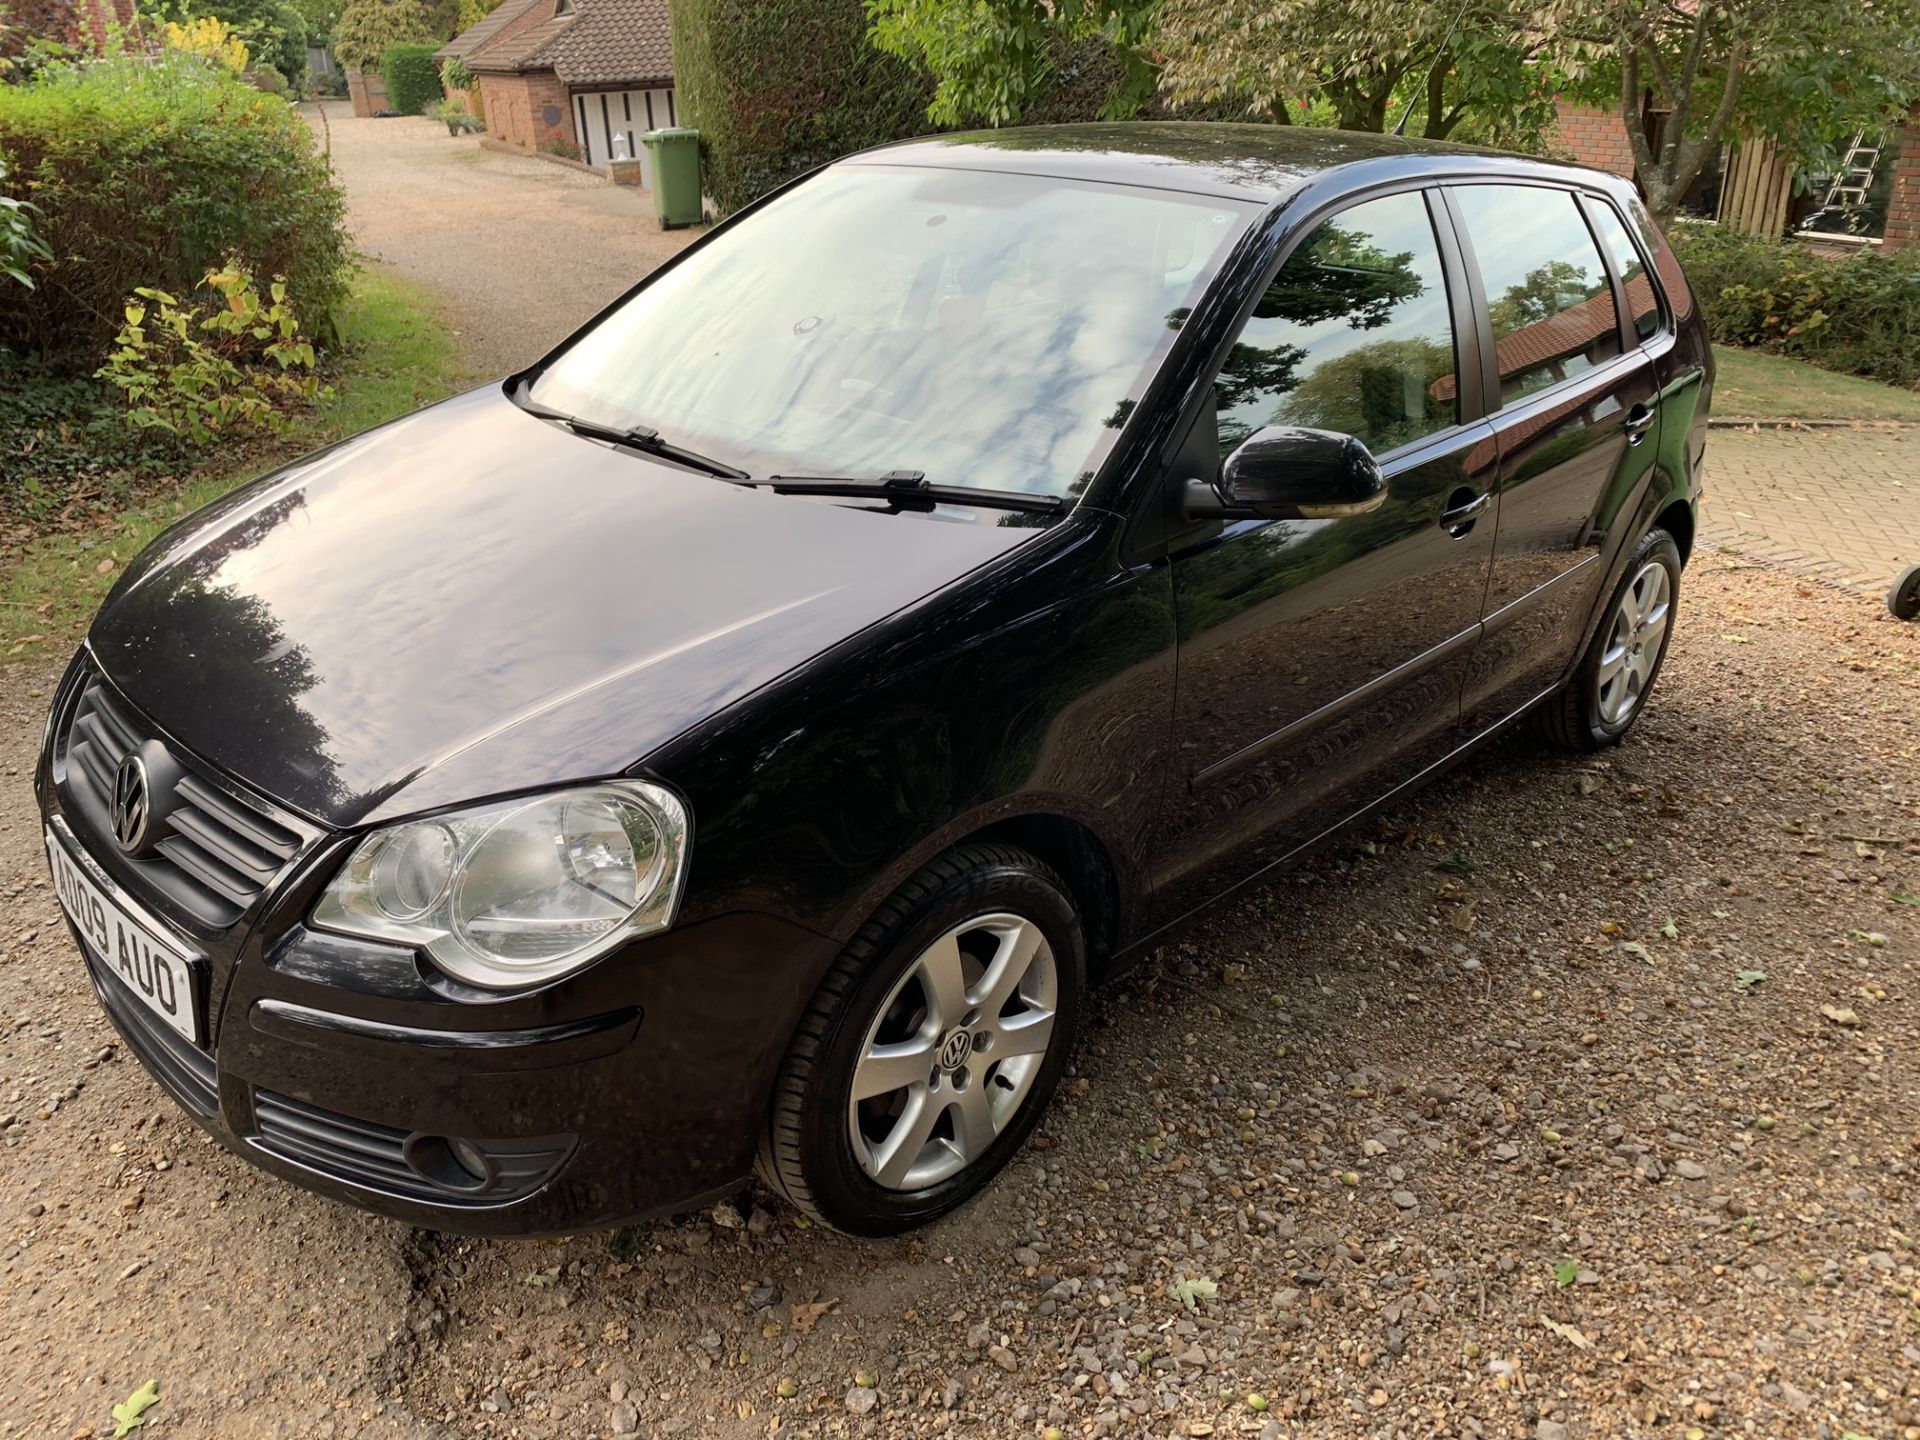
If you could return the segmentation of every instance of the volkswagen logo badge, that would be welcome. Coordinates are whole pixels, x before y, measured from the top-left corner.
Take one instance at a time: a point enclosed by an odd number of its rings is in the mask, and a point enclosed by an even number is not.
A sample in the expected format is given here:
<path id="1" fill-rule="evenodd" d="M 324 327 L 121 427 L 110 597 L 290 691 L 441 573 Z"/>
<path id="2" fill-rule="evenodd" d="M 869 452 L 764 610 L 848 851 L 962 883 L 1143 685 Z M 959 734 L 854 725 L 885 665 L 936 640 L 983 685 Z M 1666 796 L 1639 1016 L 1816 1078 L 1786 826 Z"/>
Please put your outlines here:
<path id="1" fill-rule="evenodd" d="M 149 780 L 145 765 L 138 755 L 129 754 L 120 764 L 115 774 L 110 807 L 110 819 L 116 841 L 124 851 L 131 853 L 140 849 L 147 837 L 151 808 Z"/>
<path id="2" fill-rule="evenodd" d="M 957 1028 L 948 1033 L 941 1044 L 937 1055 L 938 1063 L 947 1070 L 956 1070 L 968 1060 L 973 1048 L 971 1035 L 965 1029 Z"/>

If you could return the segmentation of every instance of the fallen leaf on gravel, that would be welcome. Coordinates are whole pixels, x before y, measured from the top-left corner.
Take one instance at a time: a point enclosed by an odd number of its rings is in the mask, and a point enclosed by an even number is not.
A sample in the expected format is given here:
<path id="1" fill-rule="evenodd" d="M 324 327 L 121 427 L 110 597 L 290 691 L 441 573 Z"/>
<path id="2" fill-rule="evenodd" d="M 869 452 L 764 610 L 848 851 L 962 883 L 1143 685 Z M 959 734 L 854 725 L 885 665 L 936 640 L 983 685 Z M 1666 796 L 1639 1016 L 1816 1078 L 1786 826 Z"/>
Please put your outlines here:
<path id="1" fill-rule="evenodd" d="M 1825 1004 L 1820 1007 L 1820 1013 L 1835 1023 L 1848 1028 L 1857 1027 L 1860 1022 L 1856 1012 L 1849 1008 Z"/>
<path id="2" fill-rule="evenodd" d="M 554 1269 L 529 1273 L 524 1278 L 524 1283 L 530 1287 L 539 1288 L 546 1288 L 556 1285 L 559 1277 L 559 1269 Z"/>
<path id="3" fill-rule="evenodd" d="M 803 1335 L 810 1333 L 819 1319 L 841 1302 L 836 1298 L 829 1301 L 794 1305 L 790 1310 L 790 1326 L 796 1332 Z"/>
<path id="4" fill-rule="evenodd" d="M 1621 943 L 1620 948 L 1624 951 L 1642 958 L 1649 966 L 1658 966 L 1658 956 L 1642 943 L 1635 941 L 1626 941 Z"/>
<path id="5" fill-rule="evenodd" d="M 1669 939 L 1677 939 L 1679 934 L 1676 921 L 1670 917 L 1661 928 L 1662 935 Z"/>
<path id="6" fill-rule="evenodd" d="M 132 1393 L 124 1403 L 112 1407 L 112 1417 L 116 1424 L 114 1434 L 115 1440 L 121 1440 L 135 1429 L 144 1426 L 143 1414 L 159 1399 L 157 1381 L 150 1381 Z"/>
<path id="7" fill-rule="evenodd" d="M 1734 985 L 1737 990 L 1745 991 L 1766 980 L 1766 972 L 1758 970 L 1743 970 L 1736 972 L 1734 979 Z"/>
<path id="8" fill-rule="evenodd" d="M 1540 1321 L 1545 1327 L 1580 1350 L 1587 1351 L 1592 1350 L 1592 1343 L 1576 1326 L 1560 1323 L 1543 1316 Z"/>
<path id="9" fill-rule="evenodd" d="M 1578 1277 L 1579 1267 L 1576 1261 L 1569 1259 L 1555 1263 L 1554 1271 L 1556 1283 L 1564 1288 L 1572 1286 Z"/>
<path id="10" fill-rule="evenodd" d="M 1211 1300 L 1217 1297 L 1218 1285 L 1211 1280 L 1198 1277 L 1189 1277 L 1174 1282 L 1169 1288 L 1169 1293 L 1188 1310 L 1197 1310 L 1199 1300 Z"/>

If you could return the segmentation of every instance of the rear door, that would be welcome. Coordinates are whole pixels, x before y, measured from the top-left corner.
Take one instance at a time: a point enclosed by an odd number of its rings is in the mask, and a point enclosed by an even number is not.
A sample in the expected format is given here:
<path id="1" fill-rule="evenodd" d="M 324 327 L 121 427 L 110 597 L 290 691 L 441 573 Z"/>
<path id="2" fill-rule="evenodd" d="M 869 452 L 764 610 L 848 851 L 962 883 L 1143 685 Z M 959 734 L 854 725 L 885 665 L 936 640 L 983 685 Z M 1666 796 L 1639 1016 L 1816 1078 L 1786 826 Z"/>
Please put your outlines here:
<path id="1" fill-rule="evenodd" d="M 1492 487 L 1496 452 L 1489 427 L 1477 420 L 1478 379 L 1461 394 L 1458 331 L 1471 322 L 1448 218 L 1433 193 L 1411 190 L 1359 201 L 1313 226 L 1271 278 L 1238 332 L 1214 382 L 1214 404 L 1190 434 L 1178 478 L 1217 478 L 1224 456 L 1266 424 L 1300 425 L 1355 435 L 1372 450 L 1389 482 L 1386 502 L 1369 513 L 1322 519 L 1209 521 L 1188 526 L 1168 539 L 1179 636 L 1175 748 L 1178 767 L 1157 852 L 1155 910 L 1166 921 L 1248 879 L 1437 760 L 1455 745 L 1466 656 L 1477 636 L 1493 544 Z"/>
<path id="2" fill-rule="evenodd" d="M 1631 512 L 1621 502 L 1644 484 L 1658 451 L 1658 388 L 1652 365 L 1621 315 L 1620 288 L 1593 229 L 1599 204 L 1569 190 L 1529 182 L 1457 184 L 1447 190 L 1474 296 L 1485 368 L 1483 378 L 1499 454 L 1497 530 L 1482 640 L 1473 653 L 1463 697 L 1463 723 L 1469 735 L 1498 722 L 1560 682 L 1584 646 L 1617 536 L 1611 533 L 1614 517 Z"/>

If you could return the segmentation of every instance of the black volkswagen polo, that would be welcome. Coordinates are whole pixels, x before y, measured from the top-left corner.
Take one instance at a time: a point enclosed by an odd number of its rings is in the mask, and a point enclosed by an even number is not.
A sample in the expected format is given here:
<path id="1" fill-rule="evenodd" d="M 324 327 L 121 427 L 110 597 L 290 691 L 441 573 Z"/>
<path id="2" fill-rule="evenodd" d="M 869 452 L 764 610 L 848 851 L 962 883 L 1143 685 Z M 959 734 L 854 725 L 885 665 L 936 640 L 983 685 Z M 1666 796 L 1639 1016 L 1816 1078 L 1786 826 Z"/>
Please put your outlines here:
<path id="1" fill-rule="evenodd" d="M 1528 713 L 1573 748 L 1606 746 L 1633 724 L 1660 669 L 1693 528 L 1712 364 L 1688 285 L 1627 183 L 1594 172 L 1455 148 L 1308 129 L 1138 124 L 944 137 L 859 154 L 769 196 L 682 253 L 532 369 L 310 457 L 177 525 L 122 577 L 57 694 L 37 780 L 54 880 L 103 1006 L 158 1081 L 225 1145 L 299 1184 L 424 1226 L 497 1235 L 575 1230 L 688 1206 L 760 1177 L 802 1210 L 845 1231 L 889 1233 L 938 1217 L 986 1184 L 1030 1134 L 1068 1058 L 1088 984 Z"/>

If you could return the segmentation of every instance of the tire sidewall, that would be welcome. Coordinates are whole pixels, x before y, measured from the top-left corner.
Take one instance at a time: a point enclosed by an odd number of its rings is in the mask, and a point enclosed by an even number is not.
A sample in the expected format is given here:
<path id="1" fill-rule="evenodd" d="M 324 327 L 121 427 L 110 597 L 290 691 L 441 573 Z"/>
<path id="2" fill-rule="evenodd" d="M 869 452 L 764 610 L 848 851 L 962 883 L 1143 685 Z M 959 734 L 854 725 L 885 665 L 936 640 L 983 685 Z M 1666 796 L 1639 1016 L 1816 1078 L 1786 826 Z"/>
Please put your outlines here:
<path id="1" fill-rule="evenodd" d="M 890 1234 L 923 1224 L 957 1207 L 986 1185 L 1033 1132 L 1070 1057 L 1085 993 L 1085 947 L 1078 916 L 1063 888 L 1045 872 L 1008 861 L 994 861 L 969 870 L 948 883 L 882 940 L 880 953 L 833 1015 L 824 1036 L 819 1079 L 806 1101 L 800 1136 L 803 1168 L 815 1203 L 836 1228 L 864 1235 Z M 1017 1115 L 983 1155 L 954 1175 L 921 1191 L 901 1192 L 883 1188 L 863 1171 L 853 1152 L 847 1124 L 854 1070 L 873 1016 L 905 972 L 935 939 L 966 920 L 998 912 L 1017 914 L 1040 927 L 1054 953 L 1059 988 L 1053 1043 Z"/>
<path id="2" fill-rule="evenodd" d="M 1582 661 L 1579 678 L 1582 718 L 1596 747 L 1617 743 L 1645 712 L 1650 695 L 1658 681 L 1675 632 L 1678 615 L 1682 566 L 1677 544 L 1666 530 L 1657 528 L 1649 531 L 1636 546 L 1619 581 L 1610 593 L 1587 652 Z M 1639 703 L 1622 719 L 1610 724 L 1601 718 L 1599 707 L 1599 667 L 1620 601 L 1642 569 L 1657 561 L 1667 570 L 1669 586 L 1669 618 Z"/>

